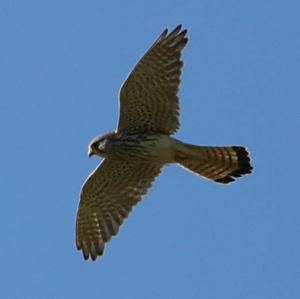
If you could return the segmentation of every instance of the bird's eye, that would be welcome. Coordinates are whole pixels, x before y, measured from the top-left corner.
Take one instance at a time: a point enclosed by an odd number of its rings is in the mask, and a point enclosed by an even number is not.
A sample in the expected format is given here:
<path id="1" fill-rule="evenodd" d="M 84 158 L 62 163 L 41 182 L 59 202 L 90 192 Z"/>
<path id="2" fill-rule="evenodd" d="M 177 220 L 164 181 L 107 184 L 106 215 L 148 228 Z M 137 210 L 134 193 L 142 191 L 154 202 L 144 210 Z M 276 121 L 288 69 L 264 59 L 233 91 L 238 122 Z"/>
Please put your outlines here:
<path id="1" fill-rule="evenodd" d="M 100 150 L 104 150 L 106 145 L 106 140 L 102 140 L 104 141 L 100 141 L 98 144 L 98 149 Z"/>

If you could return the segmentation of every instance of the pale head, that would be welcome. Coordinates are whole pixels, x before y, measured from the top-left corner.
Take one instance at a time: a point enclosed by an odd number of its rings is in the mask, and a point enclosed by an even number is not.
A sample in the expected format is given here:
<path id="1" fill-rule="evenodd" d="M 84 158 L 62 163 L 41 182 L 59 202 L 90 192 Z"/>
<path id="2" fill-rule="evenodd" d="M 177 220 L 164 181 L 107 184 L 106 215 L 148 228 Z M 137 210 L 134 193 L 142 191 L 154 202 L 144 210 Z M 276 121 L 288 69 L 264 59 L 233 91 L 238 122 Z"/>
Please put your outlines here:
<path id="1" fill-rule="evenodd" d="M 112 143 L 115 135 L 115 132 L 111 132 L 95 137 L 90 143 L 88 147 L 88 156 L 90 157 L 94 155 L 97 155 L 101 157 L 108 157 L 110 152 L 111 152 L 112 147 Z"/>

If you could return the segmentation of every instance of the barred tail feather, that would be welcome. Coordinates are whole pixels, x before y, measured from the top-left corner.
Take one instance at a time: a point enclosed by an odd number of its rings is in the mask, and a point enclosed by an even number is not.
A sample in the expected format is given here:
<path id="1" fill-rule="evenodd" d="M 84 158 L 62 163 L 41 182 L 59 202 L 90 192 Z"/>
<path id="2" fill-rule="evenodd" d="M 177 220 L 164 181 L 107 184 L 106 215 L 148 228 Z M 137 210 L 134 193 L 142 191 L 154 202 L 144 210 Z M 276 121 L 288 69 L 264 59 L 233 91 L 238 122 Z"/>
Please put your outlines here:
<path id="1" fill-rule="evenodd" d="M 178 163 L 185 168 L 199 175 L 203 176 L 216 182 L 226 184 L 234 181 L 236 178 L 251 172 L 253 168 L 250 163 L 249 153 L 245 147 L 239 146 L 199 146 L 187 144 L 183 144 L 183 147 L 177 150 L 175 160 Z"/>

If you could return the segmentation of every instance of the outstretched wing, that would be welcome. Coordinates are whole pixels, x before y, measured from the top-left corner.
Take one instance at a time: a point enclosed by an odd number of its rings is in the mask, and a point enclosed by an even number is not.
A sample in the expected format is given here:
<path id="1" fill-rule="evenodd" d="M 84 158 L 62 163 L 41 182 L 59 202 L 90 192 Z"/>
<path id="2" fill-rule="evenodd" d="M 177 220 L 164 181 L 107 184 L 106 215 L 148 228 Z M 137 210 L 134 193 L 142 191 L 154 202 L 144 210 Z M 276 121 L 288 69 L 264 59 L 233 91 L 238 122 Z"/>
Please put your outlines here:
<path id="1" fill-rule="evenodd" d="M 138 162 L 131 160 L 119 160 L 105 159 L 87 179 L 82 188 L 81 192 L 76 224 L 76 243 L 78 250 L 82 250 L 85 259 L 91 257 L 94 261 L 98 256 L 103 254 L 105 243 L 109 241 L 113 235 L 116 235 L 120 226 L 128 215 L 132 208 L 141 198 L 151 186 L 155 178 L 160 172 L 161 166 L 159 165 L 142 162 Z"/>
<path id="2" fill-rule="evenodd" d="M 183 63 L 181 60 L 181 52 L 187 42 L 186 30 L 181 30 L 181 24 L 169 33 L 166 28 L 163 32 L 134 68 L 123 85 L 120 92 L 120 111 L 118 128 L 118 132 L 123 132 L 127 134 L 139 132 L 157 132 L 165 134 L 173 134 L 179 127 L 179 102 L 177 94 L 179 88 L 181 71 Z"/>

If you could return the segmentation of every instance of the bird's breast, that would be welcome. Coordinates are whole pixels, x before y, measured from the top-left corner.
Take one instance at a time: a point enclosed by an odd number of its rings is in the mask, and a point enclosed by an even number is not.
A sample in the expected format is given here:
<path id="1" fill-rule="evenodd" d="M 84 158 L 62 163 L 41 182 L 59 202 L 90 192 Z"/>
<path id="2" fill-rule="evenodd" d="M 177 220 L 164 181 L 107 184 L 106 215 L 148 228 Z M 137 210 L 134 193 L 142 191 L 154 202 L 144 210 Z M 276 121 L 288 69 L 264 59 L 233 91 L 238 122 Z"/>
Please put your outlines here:
<path id="1" fill-rule="evenodd" d="M 160 134 L 158 135 L 149 136 L 149 158 L 162 163 L 171 163 L 175 161 L 175 151 L 176 141 L 172 138 L 169 136 Z"/>
<path id="2" fill-rule="evenodd" d="M 161 164 L 175 162 L 175 152 L 176 140 L 167 135 L 159 134 L 136 134 L 134 135 L 122 136 L 119 140 L 114 143 L 113 150 L 112 154 L 116 157 L 124 159 L 141 159 L 145 161 L 163 163 Z"/>

